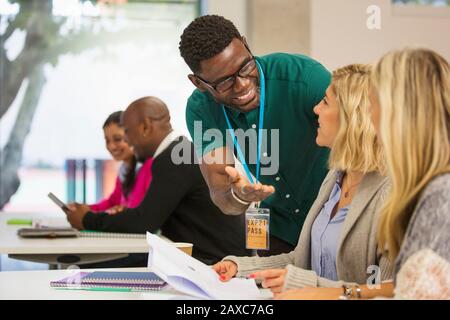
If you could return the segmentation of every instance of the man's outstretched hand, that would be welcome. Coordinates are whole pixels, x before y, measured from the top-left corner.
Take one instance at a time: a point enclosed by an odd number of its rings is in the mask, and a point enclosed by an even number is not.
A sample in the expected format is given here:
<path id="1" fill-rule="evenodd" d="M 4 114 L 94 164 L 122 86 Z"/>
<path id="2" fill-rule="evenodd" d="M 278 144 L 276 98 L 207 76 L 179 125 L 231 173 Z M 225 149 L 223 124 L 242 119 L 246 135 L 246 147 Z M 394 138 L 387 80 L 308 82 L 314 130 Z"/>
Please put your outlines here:
<path id="1" fill-rule="evenodd" d="M 233 167 L 227 166 L 225 170 L 229 177 L 229 181 L 233 189 L 235 196 L 241 200 L 247 202 L 259 202 L 264 200 L 276 191 L 273 186 L 264 185 L 259 183 L 252 184 Z"/>

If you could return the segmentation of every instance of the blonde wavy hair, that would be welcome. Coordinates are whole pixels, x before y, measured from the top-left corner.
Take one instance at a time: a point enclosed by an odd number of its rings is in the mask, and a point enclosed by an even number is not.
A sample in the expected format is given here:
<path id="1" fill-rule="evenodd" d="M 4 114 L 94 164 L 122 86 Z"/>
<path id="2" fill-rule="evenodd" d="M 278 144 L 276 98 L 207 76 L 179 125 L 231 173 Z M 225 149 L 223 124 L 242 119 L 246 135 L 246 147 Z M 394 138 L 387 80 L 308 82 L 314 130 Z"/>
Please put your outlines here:
<path id="1" fill-rule="evenodd" d="M 450 68 L 448 62 L 435 52 L 425 49 L 407 49 L 388 53 L 378 62 L 374 69 L 372 77 L 372 83 L 377 92 L 381 110 L 380 117 L 380 133 L 386 156 L 388 173 L 392 181 L 392 188 L 386 203 L 382 210 L 378 233 L 378 240 L 381 248 L 387 249 L 392 260 L 397 256 L 412 214 L 423 189 L 435 177 L 444 173 L 450 172 Z"/>
<path id="2" fill-rule="evenodd" d="M 344 171 L 357 171 L 365 173 L 376 171 L 384 172 L 384 159 L 381 145 L 377 141 L 376 131 L 372 123 L 369 110 L 370 106 L 369 94 L 370 90 L 370 79 L 371 65 L 353 64 L 338 69 L 333 72 L 331 87 L 336 97 L 337 103 L 339 107 L 340 127 L 332 147 L 329 159 L 329 168 Z"/>

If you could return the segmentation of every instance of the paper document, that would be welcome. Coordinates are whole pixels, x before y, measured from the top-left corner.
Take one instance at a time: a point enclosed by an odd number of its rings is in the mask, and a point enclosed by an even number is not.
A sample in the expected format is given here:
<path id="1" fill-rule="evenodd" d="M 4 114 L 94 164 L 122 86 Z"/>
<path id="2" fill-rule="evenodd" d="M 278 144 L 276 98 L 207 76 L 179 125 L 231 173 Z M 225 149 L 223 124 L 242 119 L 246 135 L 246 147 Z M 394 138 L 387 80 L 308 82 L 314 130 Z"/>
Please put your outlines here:
<path id="1" fill-rule="evenodd" d="M 257 287 L 254 279 L 246 279 L 234 278 L 227 282 L 221 282 L 216 272 L 209 266 L 195 259 L 178 249 L 172 244 L 161 239 L 157 236 L 147 232 L 147 241 L 150 246 L 149 254 L 148 267 L 161 278 L 178 291 L 197 297 L 205 299 L 264 299 Z"/>
<path id="2" fill-rule="evenodd" d="M 33 224 L 32 224 L 34 228 L 70 228 L 71 226 L 69 222 L 68 222 L 66 218 L 61 218 L 57 217 L 59 218 L 39 218 L 33 219 Z"/>

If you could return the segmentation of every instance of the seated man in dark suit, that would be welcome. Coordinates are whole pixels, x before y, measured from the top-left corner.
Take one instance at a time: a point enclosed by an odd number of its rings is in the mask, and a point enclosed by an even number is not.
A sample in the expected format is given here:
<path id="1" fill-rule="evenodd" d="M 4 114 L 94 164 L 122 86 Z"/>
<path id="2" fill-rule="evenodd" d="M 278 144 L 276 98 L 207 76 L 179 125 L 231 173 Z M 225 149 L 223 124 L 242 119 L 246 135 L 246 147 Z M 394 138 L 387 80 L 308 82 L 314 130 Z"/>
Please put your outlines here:
<path id="1" fill-rule="evenodd" d="M 139 161 L 144 161 L 150 157 L 154 158 L 152 166 L 152 181 L 141 204 L 135 208 L 128 208 L 114 215 L 90 212 L 87 206 L 79 204 L 70 205 L 71 210 L 66 217 L 74 228 L 111 232 L 134 233 L 156 232 L 161 229 L 162 234 L 173 241 L 193 243 L 193 256 L 206 264 L 214 264 L 227 255 L 236 255 L 240 256 L 248 254 L 245 248 L 244 216 L 226 216 L 211 201 L 209 190 L 200 171 L 198 164 L 194 161 L 195 154 L 193 144 L 185 137 L 175 134 L 172 128 L 168 109 L 162 101 L 153 97 L 146 97 L 133 102 L 123 114 L 122 121 L 128 143 L 132 146 Z M 144 257 L 137 262 L 120 264 L 114 266 L 137 266 L 147 264 Z M 189 164 L 178 161 L 173 161 L 174 157 L 191 159 Z M 184 153 L 189 152 L 188 158 Z"/>

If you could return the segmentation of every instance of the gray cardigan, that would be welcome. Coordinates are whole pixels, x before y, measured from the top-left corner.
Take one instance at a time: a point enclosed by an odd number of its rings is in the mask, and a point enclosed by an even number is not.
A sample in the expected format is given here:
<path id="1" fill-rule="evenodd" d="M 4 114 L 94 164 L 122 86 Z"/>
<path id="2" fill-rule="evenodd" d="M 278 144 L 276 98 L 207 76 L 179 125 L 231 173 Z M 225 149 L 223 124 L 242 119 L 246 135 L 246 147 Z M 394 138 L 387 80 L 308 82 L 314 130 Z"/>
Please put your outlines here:
<path id="1" fill-rule="evenodd" d="M 401 267 L 411 255 L 422 249 L 431 249 L 433 252 L 450 261 L 450 172 L 436 177 L 430 181 L 421 194 L 410 219 L 395 265 L 395 278 Z"/>
<path id="2" fill-rule="evenodd" d="M 321 186 L 318 195 L 308 214 L 301 231 L 298 243 L 294 251 L 287 254 L 283 254 L 267 257 L 245 257 L 227 256 L 222 260 L 230 260 L 236 263 L 238 267 L 238 277 L 246 276 L 258 270 L 284 268 L 288 269 L 283 290 L 305 287 L 338 287 L 345 283 L 357 283 L 364 284 L 374 278 L 375 270 L 379 271 L 377 281 L 391 279 L 393 266 L 386 257 L 382 255 L 377 245 L 377 224 L 381 207 L 388 188 L 388 179 L 374 172 L 366 174 L 351 204 L 343 225 L 337 252 L 336 264 L 337 272 L 340 281 L 334 281 L 320 277 L 311 269 L 311 250 L 310 246 L 312 225 L 329 197 L 337 178 L 337 171 L 331 169 Z"/>

